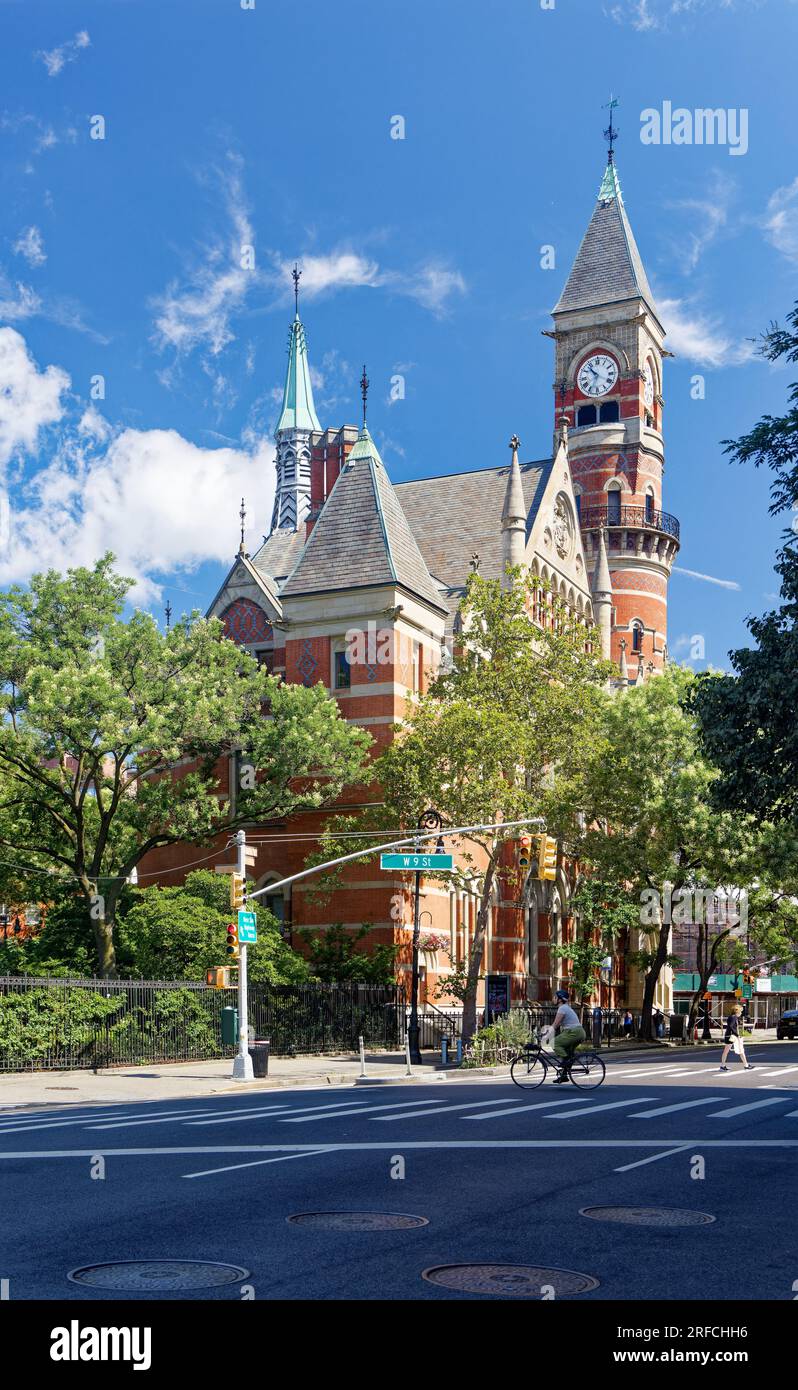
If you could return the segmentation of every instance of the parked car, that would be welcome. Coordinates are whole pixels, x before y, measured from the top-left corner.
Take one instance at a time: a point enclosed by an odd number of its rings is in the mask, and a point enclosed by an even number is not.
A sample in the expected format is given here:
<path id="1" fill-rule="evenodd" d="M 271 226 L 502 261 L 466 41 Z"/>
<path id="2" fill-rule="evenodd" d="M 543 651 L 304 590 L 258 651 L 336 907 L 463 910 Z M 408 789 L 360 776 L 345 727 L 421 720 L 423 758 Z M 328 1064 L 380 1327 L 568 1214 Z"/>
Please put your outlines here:
<path id="1" fill-rule="evenodd" d="M 795 1039 L 798 1035 L 798 1009 L 784 1011 L 778 1022 L 777 1027 L 777 1040 L 783 1040 L 784 1038 Z"/>

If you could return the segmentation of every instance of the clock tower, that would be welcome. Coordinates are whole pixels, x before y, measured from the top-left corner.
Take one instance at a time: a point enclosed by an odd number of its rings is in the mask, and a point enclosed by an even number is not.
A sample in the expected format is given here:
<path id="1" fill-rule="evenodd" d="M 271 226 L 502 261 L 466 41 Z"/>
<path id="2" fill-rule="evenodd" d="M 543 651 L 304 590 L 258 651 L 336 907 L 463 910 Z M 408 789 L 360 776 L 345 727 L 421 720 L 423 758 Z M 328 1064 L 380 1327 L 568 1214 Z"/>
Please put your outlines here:
<path id="1" fill-rule="evenodd" d="M 667 586 L 672 564 L 679 547 L 679 523 L 663 509 L 663 392 L 664 332 L 624 205 L 612 148 L 612 126 L 610 150 L 596 205 L 561 297 L 553 311 L 555 353 L 555 428 L 568 427 L 570 461 L 587 561 L 591 569 L 596 612 L 601 616 L 602 646 L 620 668 L 620 679 L 638 683 L 664 666 L 667 637 Z"/>

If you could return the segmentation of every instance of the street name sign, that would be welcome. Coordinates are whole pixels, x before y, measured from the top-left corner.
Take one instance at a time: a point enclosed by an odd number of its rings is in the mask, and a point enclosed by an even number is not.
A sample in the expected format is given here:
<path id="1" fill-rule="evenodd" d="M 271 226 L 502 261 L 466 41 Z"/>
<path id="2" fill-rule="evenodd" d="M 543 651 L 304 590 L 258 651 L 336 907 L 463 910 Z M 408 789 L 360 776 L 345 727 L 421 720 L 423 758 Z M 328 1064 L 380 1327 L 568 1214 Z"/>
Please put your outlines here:
<path id="1" fill-rule="evenodd" d="M 380 857 L 380 866 L 382 870 L 439 871 L 451 871 L 453 867 L 453 856 L 445 853 L 383 853 Z"/>
<path id="2" fill-rule="evenodd" d="M 238 931 L 238 939 L 241 944 L 257 944 L 257 920 L 255 912 L 247 910 L 239 910 L 237 915 Z"/>

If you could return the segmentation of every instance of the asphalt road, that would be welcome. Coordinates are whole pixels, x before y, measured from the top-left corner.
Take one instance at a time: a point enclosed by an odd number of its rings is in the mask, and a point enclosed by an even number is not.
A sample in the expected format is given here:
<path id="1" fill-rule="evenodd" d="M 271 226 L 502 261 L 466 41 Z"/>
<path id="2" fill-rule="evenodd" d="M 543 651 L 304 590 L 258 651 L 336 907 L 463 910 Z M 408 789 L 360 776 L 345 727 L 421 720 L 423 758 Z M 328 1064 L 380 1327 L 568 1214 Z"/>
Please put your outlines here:
<path id="1" fill-rule="evenodd" d="M 493 1079 L 236 1095 L 196 1101 L 0 1113 L 0 1276 L 10 1299 L 140 1298 L 142 1294 L 89 1290 L 66 1279 L 77 1266 L 127 1260 L 208 1260 L 237 1265 L 248 1273 L 237 1283 L 187 1296 L 239 1300 L 242 1282 L 256 1299 L 494 1299 L 494 1294 L 466 1293 L 429 1283 L 421 1272 L 439 1265 L 484 1264 L 563 1268 L 591 1275 L 599 1285 L 575 1299 L 793 1300 L 798 1268 L 794 1221 L 795 1168 L 798 1155 L 798 1043 L 749 1048 L 755 1069 L 746 1073 L 734 1059 L 720 1075 L 715 1051 L 609 1059 L 607 1082 L 592 1094 L 550 1083 L 529 1094 Z M 287 1221 L 291 1215 L 321 1211 L 411 1214 L 427 1220 L 418 1228 L 381 1230 L 323 1229 Z M 674 1208 L 715 1217 L 710 1223 L 675 1227 L 589 1220 L 580 1208 Z"/>

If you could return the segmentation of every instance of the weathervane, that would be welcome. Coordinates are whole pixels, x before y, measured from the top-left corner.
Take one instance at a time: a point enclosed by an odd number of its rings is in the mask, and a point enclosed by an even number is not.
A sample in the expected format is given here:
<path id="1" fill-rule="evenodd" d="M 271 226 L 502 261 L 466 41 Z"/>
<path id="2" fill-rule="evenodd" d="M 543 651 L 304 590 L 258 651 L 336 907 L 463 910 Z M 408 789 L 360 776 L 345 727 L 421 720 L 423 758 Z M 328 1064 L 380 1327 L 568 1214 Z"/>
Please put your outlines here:
<path id="1" fill-rule="evenodd" d="M 298 303 L 299 283 L 302 273 L 298 268 L 296 262 L 292 271 L 292 278 L 294 283 L 295 301 L 295 313 L 298 318 Z"/>
<path id="2" fill-rule="evenodd" d="M 610 101 L 601 109 L 610 109 L 609 127 L 604 130 L 604 137 L 609 141 L 608 158 L 608 163 L 612 165 L 614 158 L 614 152 L 613 148 L 615 140 L 618 138 L 619 132 L 617 128 L 613 126 L 613 110 L 619 103 L 619 99 L 614 98 L 611 93 Z"/>
<path id="3" fill-rule="evenodd" d="M 239 553 L 243 555 L 245 552 L 244 538 L 245 532 L 245 521 L 246 515 L 245 500 L 242 496 L 239 514 L 240 520 L 240 540 Z"/>
<path id="4" fill-rule="evenodd" d="M 165 607 L 166 627 L 167 631 L 169 631 L 171 622 L 172 608 L 170 600 L 168 599 Z"/>
<path id="5" fill-rule="evenodd" d="M 364 430 L 366 425 L 367 403 L 367 396 L 370 383 L 367 377 L 365 364 L 364 363 L 362 376 L 360 380 L 361 393 L 363 405 L 363 424 Z"/>

